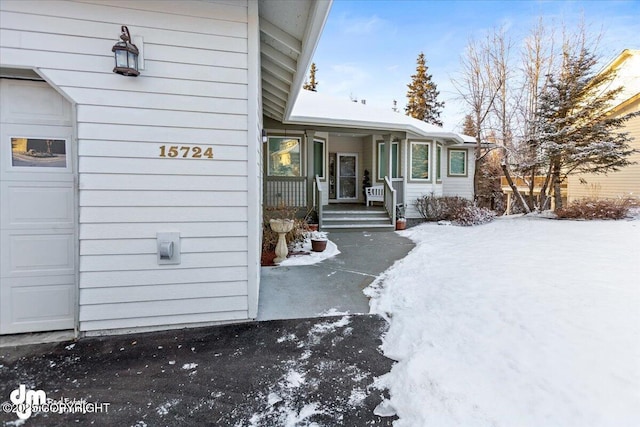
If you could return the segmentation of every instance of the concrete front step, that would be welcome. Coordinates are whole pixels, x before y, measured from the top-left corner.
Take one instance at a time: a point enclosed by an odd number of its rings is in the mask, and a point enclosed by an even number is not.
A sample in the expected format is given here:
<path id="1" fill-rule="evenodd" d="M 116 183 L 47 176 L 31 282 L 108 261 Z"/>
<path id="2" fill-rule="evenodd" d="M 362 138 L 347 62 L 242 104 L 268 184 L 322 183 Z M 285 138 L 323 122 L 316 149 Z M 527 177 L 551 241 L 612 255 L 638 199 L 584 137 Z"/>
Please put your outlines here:
<path id="1" fill-rule="evenodd" d="M 374 209 L 368 208 L 366 209 L 330 209 L 324 210 L 321 229 L 326 230 L 336 229 L 343 230 L 347 230 L 351 229 L 356 230 L 391 230 L 396 229 L 394 225 L 390 224 L 390 219 L 384 208 Z"/>
<path id="2" fill-rule="evenodd" d="M 377 219 L 347 218 L 342 219 L 323 219 L 323 227 L 335 225 L 353 225 L 361 227 L 366 227 L 376 225 L 390 225 L 390 219 Z"/>
<path id="3" fill-rule="evenodd" d="M 338 210 L 340 209 L 323 210 L 323 214 L 335 214 L 358 215 L 369 215 L 382 214 L 387 215 L 386 210 L 382 209 L 372 209 L 364 210 L 366 209 L 358 210 Z"/>
<path id="4" fill-rule="evenodd" d="M 363 221 L 375 221 L 384 220 L 389 221 L 390 219 L 388 215 L 384 214 L 379 214 L 375 215 L 358 216 L 350 215 L 323 215 L 323 221 L 336 221 L 336 220 L 340 221 L 344 220 Z"/>
<path id="5" fill-rule="evenodd" d="M 391 231 L 395 230 L 395 226 L 388 224 L 383 225 L 381 224 L 355 224 L 333 224 L 331 225 L 325 223 L 322 227 L 322 231 L 339 230 L 343 231 L 348 230 L 352 230 L 385 231 Z"/>
<path id="6" fill-rule="evenodd" d="M 376 219 L 389 219 L 388 213 L 384 212 L 377 212 L 359 213 L 353 214 L 355 213 L 343 212 L 331 212 L 329 213 L 323 213 L 323 219 L 330 218 L 346 218 L 363 219 L 367 219 L 371 218 Z"/>

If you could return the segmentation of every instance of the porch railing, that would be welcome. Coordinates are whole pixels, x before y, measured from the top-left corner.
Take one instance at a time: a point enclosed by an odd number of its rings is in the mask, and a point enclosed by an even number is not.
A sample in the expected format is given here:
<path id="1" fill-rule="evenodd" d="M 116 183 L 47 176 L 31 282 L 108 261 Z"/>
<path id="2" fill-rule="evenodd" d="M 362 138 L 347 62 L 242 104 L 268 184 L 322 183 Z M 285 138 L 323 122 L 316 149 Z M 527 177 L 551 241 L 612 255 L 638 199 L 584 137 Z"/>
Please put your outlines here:
<path id="1" fill-rule="evenodd" d="M 320 181 L 320 177 L 316 174 L 314 182 L 314 197 L 313 204 L 317 213 L 318 219 L 318 229 L 320 230 L 322 222 L 323 206 L 322 199 L 323 201 L 323 193 L 322 186 Z"/>
<path id="2" fill-rule="evenodd" d="M 307 208 L 307 177 L 279 177 L 269 176 L 265 178 L 264 193 L 264 206 L 282 206 L 302 208 Z"/>
<path id="3" fill-rule="evenodd" d="M 396 191 L 393 187 L 392 183 L 388 176 L 385 176 L 384 181 L 384 206 L 388 214 L 391 219 L 391 224 L 395 226 L 396 220 Z"/>

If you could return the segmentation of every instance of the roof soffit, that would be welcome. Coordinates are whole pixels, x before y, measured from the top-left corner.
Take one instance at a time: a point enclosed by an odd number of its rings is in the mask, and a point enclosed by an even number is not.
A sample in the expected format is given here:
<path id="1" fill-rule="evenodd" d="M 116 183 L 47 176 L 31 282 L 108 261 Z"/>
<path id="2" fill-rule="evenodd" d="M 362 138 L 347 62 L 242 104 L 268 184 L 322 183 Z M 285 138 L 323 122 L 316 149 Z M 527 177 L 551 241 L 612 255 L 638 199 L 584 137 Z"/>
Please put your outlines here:
<path id="1" fill-rule="evenodd" d="M 264 111 L 265 115 L 281 121 L 286 120 L 290 114 L 292 106 L 302 85 L 306 71 L 309 65 L 328 15 L 331 4 L 330 0 L 313 1 L 309 0 L 271 0 L 259 2 L 262 91 L 263 105 L 270 105 Z"/>

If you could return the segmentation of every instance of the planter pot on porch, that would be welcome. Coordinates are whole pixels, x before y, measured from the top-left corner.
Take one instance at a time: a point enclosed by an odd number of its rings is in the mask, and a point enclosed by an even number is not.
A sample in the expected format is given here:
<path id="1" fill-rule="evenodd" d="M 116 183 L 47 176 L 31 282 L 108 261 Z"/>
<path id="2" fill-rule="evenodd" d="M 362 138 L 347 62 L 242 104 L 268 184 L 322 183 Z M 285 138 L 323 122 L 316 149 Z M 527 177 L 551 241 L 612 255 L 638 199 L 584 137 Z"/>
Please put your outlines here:
<path id="1" fill-rule="evenodd" d="M 327 245 L 327 240 L 317 240 L 311 239 L 312 249 L 312 251 L 317 252 L 321 252 L 325 250 Z"/>
<path id="2" fill-rule="evenodd" d="M 313 232 L 318 231 L 319 224 L 307 224 L 307 227 L 309 231 Z"/>
<path id="3" fill-rule="evenodd" d="M 396 230 L 405 230 L 406 228 L 406 219 L 401 219 L 403 220 L 396 220 Z"/>

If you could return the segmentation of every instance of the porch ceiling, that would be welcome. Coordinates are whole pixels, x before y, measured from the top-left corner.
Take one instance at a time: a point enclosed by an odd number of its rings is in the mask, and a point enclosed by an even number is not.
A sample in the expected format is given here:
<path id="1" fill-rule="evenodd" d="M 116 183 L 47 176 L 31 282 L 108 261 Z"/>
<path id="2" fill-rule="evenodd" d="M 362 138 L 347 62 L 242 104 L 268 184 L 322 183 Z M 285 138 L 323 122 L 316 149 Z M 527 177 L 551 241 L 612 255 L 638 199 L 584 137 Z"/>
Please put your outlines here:
<path id="1" fill-rule="evenodd" d="M 282 122 L 290 117 L 291 109 L 301 88 L 307 70 L 309 66 L 330 9 L 331 0 L 314 1 L 310 0 L 270 0 L 259 2 L 262 99 L 264 115 Z"/>

